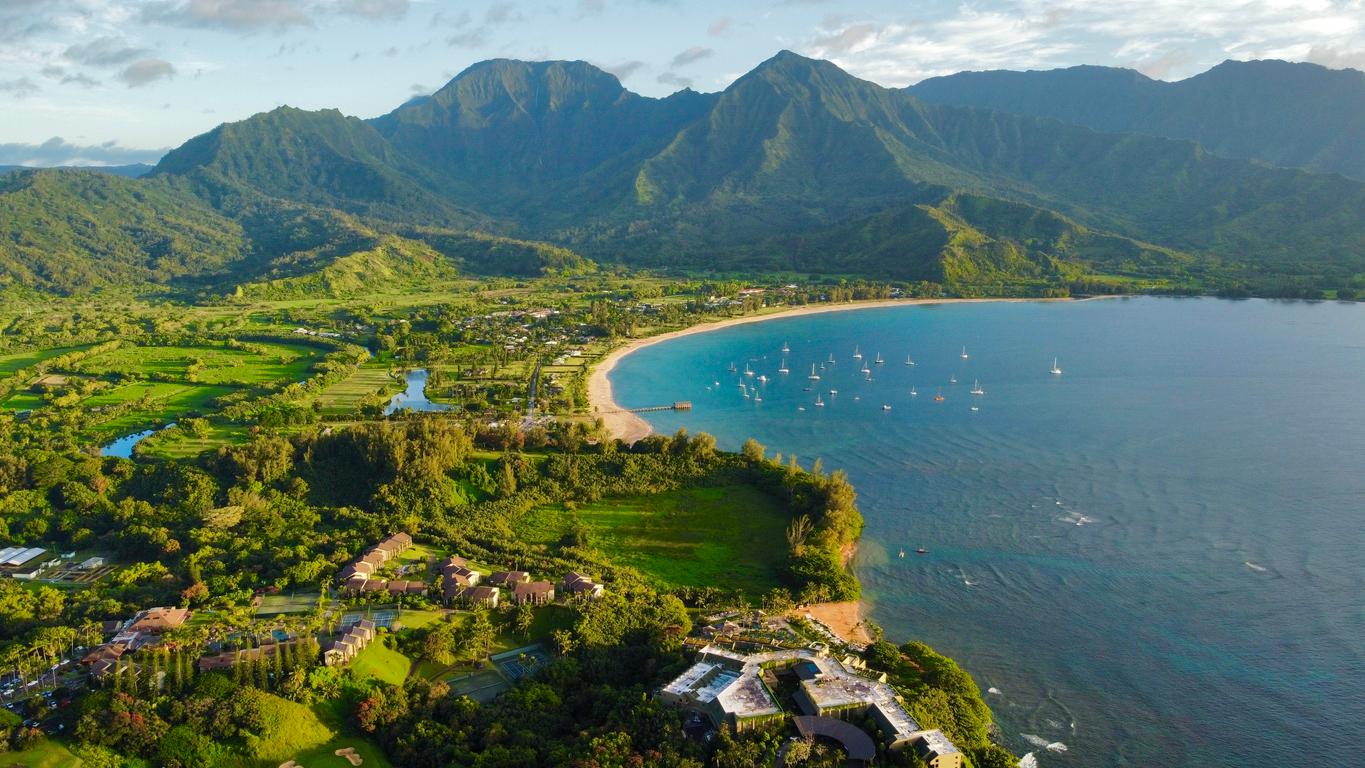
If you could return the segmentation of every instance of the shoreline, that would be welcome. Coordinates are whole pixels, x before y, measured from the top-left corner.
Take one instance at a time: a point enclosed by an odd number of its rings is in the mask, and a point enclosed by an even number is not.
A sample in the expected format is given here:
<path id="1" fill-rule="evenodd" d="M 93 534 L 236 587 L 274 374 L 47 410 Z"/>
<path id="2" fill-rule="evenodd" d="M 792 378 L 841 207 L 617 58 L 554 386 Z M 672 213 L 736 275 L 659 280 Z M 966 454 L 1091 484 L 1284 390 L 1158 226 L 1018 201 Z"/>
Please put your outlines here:
<path id="1" fill-rule="evenodd" d="M 1107 296 L 1080 298 L 971 298 L 893 299 L 806 305 L 773 312 L 712 321 L 669 332 L 631 340 L 609 352 L 592 367 L 587 384 L 588 401 L 593 418 L 601 418 L 610 437 L 632 444 L 654 433 L 653 427 L 639 415 L 625 410 L 615 401 L 609 376 L 619 362 L 627 356 L 643 348 L 674 339 L 736 326 L 789 317 L 866 309 L 942 304 L 1089 301 Z"/>

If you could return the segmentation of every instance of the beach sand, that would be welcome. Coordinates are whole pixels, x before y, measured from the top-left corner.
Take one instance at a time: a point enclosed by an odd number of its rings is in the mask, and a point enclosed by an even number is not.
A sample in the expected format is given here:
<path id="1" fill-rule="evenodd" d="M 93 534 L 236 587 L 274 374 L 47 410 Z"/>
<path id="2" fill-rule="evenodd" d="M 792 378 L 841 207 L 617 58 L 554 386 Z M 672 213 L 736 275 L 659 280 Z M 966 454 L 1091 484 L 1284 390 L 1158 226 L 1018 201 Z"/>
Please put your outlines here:
<path id="1" fill-rule="evenodd" d="M 793 617 L 804 618 L 809 615 L 825 624 L 835 635 L 848 642 L 866 645 L 874 640 L 863 623 L 863 613 L 864 607 L 861 601 L 844 601 L 815 604 L 795 609 L 789 615 Z"/>
<path id="2" fill-rule="evenodd" d="M 588 381 L 588 396 L 593 415 L 602 419 L 608 434 L 627 443 L 633 443 L 651 434 L 653 428 L 639 415 L 622 410 L 613 398 L 609 374 L 620 360 L 639 349 L 679 337 L 712 331 L 728 327 L 794 316 L 874 308 L 954 303 L 1047 301 L 1067 301 L 1071 299 L 1031 299 L 902 299 L 807 305 L 771 313 L 745 316 L 710 322 L 675 331 L 633 340 L 611 351 L 593 368 Z"/>

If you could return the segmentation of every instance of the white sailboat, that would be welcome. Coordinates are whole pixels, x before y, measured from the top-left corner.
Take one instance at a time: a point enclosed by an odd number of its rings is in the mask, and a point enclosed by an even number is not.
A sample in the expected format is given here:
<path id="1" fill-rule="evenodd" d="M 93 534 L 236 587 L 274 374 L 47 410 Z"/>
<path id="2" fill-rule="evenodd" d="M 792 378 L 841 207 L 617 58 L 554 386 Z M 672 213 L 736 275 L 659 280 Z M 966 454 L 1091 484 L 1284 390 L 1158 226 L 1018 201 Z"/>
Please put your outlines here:
<path id="1" fill-rule="evenodd" d="M 825 362 L 832 365 L 836 363 L 835 358 L 832 352 L 829 355 L 828 360 Z"/>
<path id="2" fill-rule="evenodd" d="M 915 364 L 911 356 L 907 355 L 905 362 L 905 366 L 914 366 Z"/>
<path id="3" fill-rule="evenodd" d="M 883 411 L 891 411 L 893 407 L 889 404 L 885 404 L 881 407 Z"/>
<path id="4" fill-rule="evenodd" d="M 972 389 L 970 390 L 970 394 L 975 395 L 984 395 L 985 391 L 981 387 L 978 380 L 974 380 L 974 384 Z"/>
<path id="5" fill-rule="evenodd" d="M 814 363 L 811 367 L 811 372 L 807 379 L 812 380 L 819 380 L 820 376 L 816 372 L 816 368 Z"/>
<path id="6" fill-rule="evenodd" d="M 784 354 L 790 353 L 790 349 L 786 341 L 783 345 L 780 351 Z"/>
<path id="7" fill-rule="evenodd" d="M 1050 371 L 1052 375 L 1060 375 L 1064 372 L 1058 366 L 1058 359 L 1054 356 L 1054 361 L 1052 367 Z"/>
<path id="8" fill-rule="evenodd" d="M 828 393 L 832 396 L 837 396 L 839 390 L 831 388 Z"/>
<path id="9" fill-rule="evenodd" d="M 759 375 L 756 379 L 760 382 L 765 383 L 769 381 L 768 377 L 765 375 Z"/>
<path id="10" fill-rule="evenodd" d="M 969 356 L 964 345 L 963 347 L 960 356 L 963 360 L 968 359 Z"/>
<path id="11" fill-rule="evenodd" d="M 955 375 L 951 375 L 950 378 L 950 384 L 956 384 L 957 380 Z"/>
<path id="12" fill-rule="evenodd" d="M 817 407 L 823 407 L 825 404 L 818 393 L 814 405 Z"/>
<path id="13" fill-rule="evenodd" d="M 781 366 L 778 370 L 778 373 L 785 375 L 789 373 L 789 369 L 786 362 L 785 358 L 781 361 Z"/>
<path id="14" fill-rule="evenodd" d="M 914 386 L 912 386 L 909 393 L 911 397 L 916 397 L 918 394 Z"/>
<path id="15" fill-rule="evenodd" d="M 747 377 L 751 377 L 755 376 L 755 371 L 753 371 L 750 365 L 746 363 L 744 374 Z"/>
<path id="16" fill-rule="evenodd" d="M 876 357 L 874 361 L 876 365 L 881 365 L 885 362 L 880 353 L 877 353 Z"/>

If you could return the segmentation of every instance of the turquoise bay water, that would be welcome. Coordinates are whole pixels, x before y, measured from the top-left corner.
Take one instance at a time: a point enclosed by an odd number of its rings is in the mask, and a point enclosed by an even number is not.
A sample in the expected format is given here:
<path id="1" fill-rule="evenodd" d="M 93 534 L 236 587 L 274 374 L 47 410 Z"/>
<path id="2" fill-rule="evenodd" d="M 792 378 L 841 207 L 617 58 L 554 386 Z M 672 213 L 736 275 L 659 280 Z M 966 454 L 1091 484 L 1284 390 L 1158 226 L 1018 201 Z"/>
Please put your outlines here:
<path id="1" fill-rule="evenodd" d="M 731 449 L 751 435 L 770 449 L 846 470 L 857 487 L 867 526 L 857 564 L 874 617 L 893 639 L 920 638 L 958 659 L 976 676 L 1016 752 L 1031 752 L 1040 766 L 1265 765 L 1308 758 L 1321 765 L 1358 765 L 1365 740 L 1365 305 L 1140 298 L 1070 303 L 967 304 L 876 309 L 781 319 L 673 340 L 643 349 L 620 362 L 611 377 L 618 400 L 629 408 L 693 400 L 692 412 L 647 414 L 657 431 L 709 431 Z M 866 382 L 852 353 L 856 344 L 870 361 L 879 351 L 885 359 Z M 810 367 L 833 353 L 838 363 L 808 382 Z M 741 396 L 740 379 L 757 385 L 763 402 Z M 742 375 L 746 363 L 772 380 L 764 385 Z M 785 341 L 790 375 L 778 374 Z M 1055 355 L 1065 374 L 1049 374 Z M 976 378 L 987 394 L 968 394 Z"/>

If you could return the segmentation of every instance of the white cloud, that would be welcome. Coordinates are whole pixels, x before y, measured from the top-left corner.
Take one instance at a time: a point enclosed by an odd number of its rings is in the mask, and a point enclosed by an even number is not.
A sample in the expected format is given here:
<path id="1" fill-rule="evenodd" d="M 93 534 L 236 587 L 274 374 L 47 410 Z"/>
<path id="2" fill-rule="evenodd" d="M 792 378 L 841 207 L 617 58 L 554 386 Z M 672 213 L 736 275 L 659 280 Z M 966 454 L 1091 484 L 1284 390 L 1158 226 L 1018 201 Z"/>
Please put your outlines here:
<path id="1" fill-rule="evenodd" d="M 671 66 L 675 68 L 686 66 L 714 55 L 715 51 L 711 48 L 699 46 L 693 46 L 675 55 L 671 62 Z"/>
<path id="2" fill-rule="evenodd" d="M 24 165 L 42 167 L 77 165 L 125 165 L 137 163 L 155 164 L 167 149 L 134 149 L 121 146 L 112 140 L 92 147 L 72 144 L 59 137 L 54 137 L 39 144 L 9 143 L 0 145 L 0 165 Z"/>
<path id="3" fill-rule="evenodd" d="M 345 14 L 373 20 L 395 20 L 403 18 L 412 6 L 409 0 L 338 0 L 337 9 Z"/>
<path id="4" fill-rule="evenodd" d="M 245 33 L 261 31 L 281 31 L 291 27 L 312 25 L 308 4 L 302 0 L 159 0 L 143 5 L 141 15 L 144 20 L 178 26 L 193 27 Z"/>
<path id="5" fill-rule="evenodd" d="M 176 73 L 174 66 L 165 60 L 154 58 L 148 58 L 135 61 L 118 74 L 118 78 L 131 88 L 146 86 L 159 80 L 172 78 Z"/>

